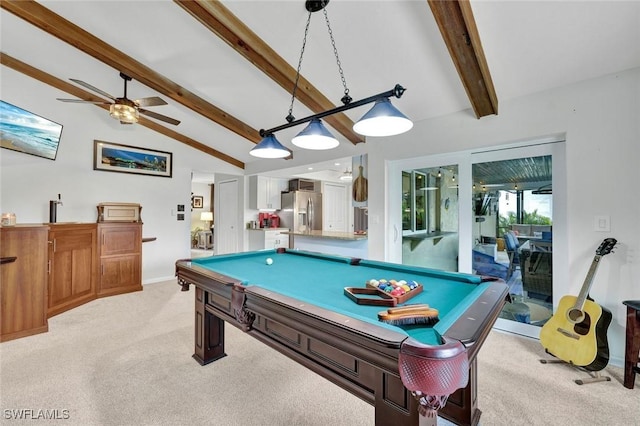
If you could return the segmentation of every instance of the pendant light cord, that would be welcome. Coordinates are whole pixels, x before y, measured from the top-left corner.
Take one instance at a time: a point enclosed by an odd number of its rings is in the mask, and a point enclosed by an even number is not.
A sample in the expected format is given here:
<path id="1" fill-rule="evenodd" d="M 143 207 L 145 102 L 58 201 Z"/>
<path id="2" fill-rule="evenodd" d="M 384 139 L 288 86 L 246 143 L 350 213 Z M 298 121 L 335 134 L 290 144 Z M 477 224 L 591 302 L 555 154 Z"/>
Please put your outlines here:
<path id="1" fill-rule="evenodd" d="M 300 76 L 300 72 L 305 49 L 306 45 L 308 32 L 310 25 L 312 11 L 309 11 L 308 18 L 306 23 L 303 41 L 297 68 L 295 80 L 290 105 L 286 119 L 288 123 L 294 122 L 295 118 L 292 113 L 294 101 L 296 96 Z M 344 89 L 344 95 L 341 99 L 341 101 L 344 105 L 348 105 L 352 100 L 349 94 L 349 91 L 339 57 L 328 15 L 326 8 L 323 8 L 324 16 L 337 64 L 340 76 Z"/>
<path id="2" fill-rule="evenodd" d="M 312 12 L 309 11 L 304 34 L 303 42 L 298 63 L 296 75 L 290 106 L 286 120 L 290 123 L 296 119 L 292 114 L 293 106 L 297 90 L 302 62 L 306 44 L 308 31 L 310 24 L 311 16 Z"/>
<path id="3" fill-rule="evenodd" d="M 340 76 L 344 89 L 344 95 L 341 100 L 345 106 L 353 100 L 349 95 L 349 91 L 343 71 L 335 42 L 330 24 L 326 7 L 323 10 L 328 31 L 334 52 Z"/>

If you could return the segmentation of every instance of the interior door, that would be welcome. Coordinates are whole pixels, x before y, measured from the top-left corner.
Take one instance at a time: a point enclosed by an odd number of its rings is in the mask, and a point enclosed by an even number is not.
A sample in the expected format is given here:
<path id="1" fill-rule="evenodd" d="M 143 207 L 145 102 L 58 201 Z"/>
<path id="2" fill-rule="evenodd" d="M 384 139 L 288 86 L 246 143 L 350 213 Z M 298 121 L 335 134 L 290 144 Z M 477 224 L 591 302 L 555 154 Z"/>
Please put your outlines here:
<path id="1" fill-rule="evenodd" d="M 323 188 L 323 230 L 330 231 L 348 232 L 348 201 L 349 193 L 346 186 L 332 183 L 326 182 Z"/>
<path id="2" fill-rule="evenodd" d="M 238 203 L 239 183 L 237 179 L 221 182 L 217 184 L 216 195 L 219 196 L 216 211 L 217 215 L 217 219 L 215 223 L 215 238 L 214 249 L 216 254 L 236 253 L 239 249 L 239 237 L 238 235 L 239 225 L 238 221 L 240 216 L 239 212 Z"/>

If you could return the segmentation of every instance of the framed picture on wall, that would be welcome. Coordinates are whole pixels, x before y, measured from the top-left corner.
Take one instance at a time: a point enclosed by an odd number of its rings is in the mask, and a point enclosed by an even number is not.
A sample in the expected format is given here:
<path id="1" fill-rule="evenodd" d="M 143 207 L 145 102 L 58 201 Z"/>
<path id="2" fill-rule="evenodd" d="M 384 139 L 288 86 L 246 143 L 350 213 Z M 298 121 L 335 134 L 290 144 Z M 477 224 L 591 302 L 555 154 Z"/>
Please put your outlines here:
<path id="1" fill-rule="evenodd" d="M 172 178 L 172 153 L 119 144 L 96 140 L 94 140 L 94 170 L 98 170 L 127 173 L 148 175 Z"/>
<path id="2" fill-rule="evenodd" d="M 193 196 L 192 199 L 192 208 L 203 208 L 203 196 Z"/>

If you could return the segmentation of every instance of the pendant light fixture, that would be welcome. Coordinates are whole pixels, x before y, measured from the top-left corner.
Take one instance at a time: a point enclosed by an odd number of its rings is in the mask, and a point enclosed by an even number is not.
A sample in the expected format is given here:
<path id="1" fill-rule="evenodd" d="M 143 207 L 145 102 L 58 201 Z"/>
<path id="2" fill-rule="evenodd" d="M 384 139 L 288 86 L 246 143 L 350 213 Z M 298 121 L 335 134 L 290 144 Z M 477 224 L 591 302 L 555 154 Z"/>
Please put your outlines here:
<path id="1" fill-rule="evenodd" d="M 283 158 L 287 157 L 291 155 L 291 151 L 285 147 L 277 140 L 273 134 L 269 134 L 262 139 L 250 152 L 251 155 L 261 158 L 266 158 L 270 159 L 279 158 Z"/>
<path id="2" fill-rule="evenodd" d="M 339 145 L 339 141 L 329 132 L 319 119 L 313 119 L 307 126 L 307 127 L 291 140 L 293 144 L 301 148 L 313 150 L 322 150 L 335 148 Z"/>
<path id="3" fill-rule="evenodd" d="M 366 136 L 380 137 L 387 136 L 391 136 L 403 133 L 409 130 L 413 127 L 413 123 L 403 114 L 391 104 L 389 98 L 381 98 L 376 101 L 374 105 L 359 121 L 354 124 L 353 129 L 356 133 Z"/>
<path id="4" fill-rule="evenodd" d="M 309 123 L 307 127 L 291 140 L 293 144 L 304 149 L 319 150 L 333 149 L 339 145 L 339 141 L 327 129 L 321 121 L 324 117 L 345 111 L 374 102 L 376 104 L 353 127 L 354 132 L 366 136 L 390 136 L 403 133 L 411 129 L 414 123 L 392 105 L 389 98 L 393 97 L 400 98 L 406 89 L 398 84 L 391 90 L 358 101 L 352 102 L 341 65 L 326 9 L 329 0 L 306 0 L 305 5 L 308 15 L 301 52 L 299 59 L 289 112 L 286 118 L 287 123 L 267 130 L 261 129 L 260 134 L 263 138 L 259 144 L 251 150 L 250 154 L 261 158 L 282 158 L 290 155 L 291 151 L 278 142 L 274 135 L 278 131 L 286 129 L 304 123 Z M 301 67 L 312 13 L 321 10 L 324 14 L 325 20 L 331 41 L 344 90 L 344 95 L 341 100 L 343 105 L 305 118 L 296 120 L 292 113 L 297 90 Z"/>
<path id="5" fill-rule="evenodd" d="M 348 169 L 346 169 L 344 173 L 339 177 L 339 180 L 344 181 L 352 181 L 353 178 L 352 171 Z"/>

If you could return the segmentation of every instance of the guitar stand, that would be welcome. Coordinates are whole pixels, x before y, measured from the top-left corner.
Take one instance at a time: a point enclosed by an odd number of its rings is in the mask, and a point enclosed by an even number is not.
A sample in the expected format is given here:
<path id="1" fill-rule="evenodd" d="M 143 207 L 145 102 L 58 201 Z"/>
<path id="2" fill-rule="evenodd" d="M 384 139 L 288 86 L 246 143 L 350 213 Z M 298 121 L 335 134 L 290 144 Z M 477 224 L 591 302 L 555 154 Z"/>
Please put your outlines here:
<path id="1" fill-rule="evenodd" d="M 611 381 L 611 378 L 608 376 L 604 376 L 600 374 L 600 371 L 593 372 L 582 369 L 583 370 L 590 374 L 590 378 L 581 379 L 577 379 L 573 381 L 579 385 L 588 384 L 605 381 Z M 568 363 L 562 360 L 558 359 L 540 359 L 540 363 L 544 364 L 559 363 L 571 365 L 578 369 L 582 368 L 576 366 L 571 363 Z"/>

